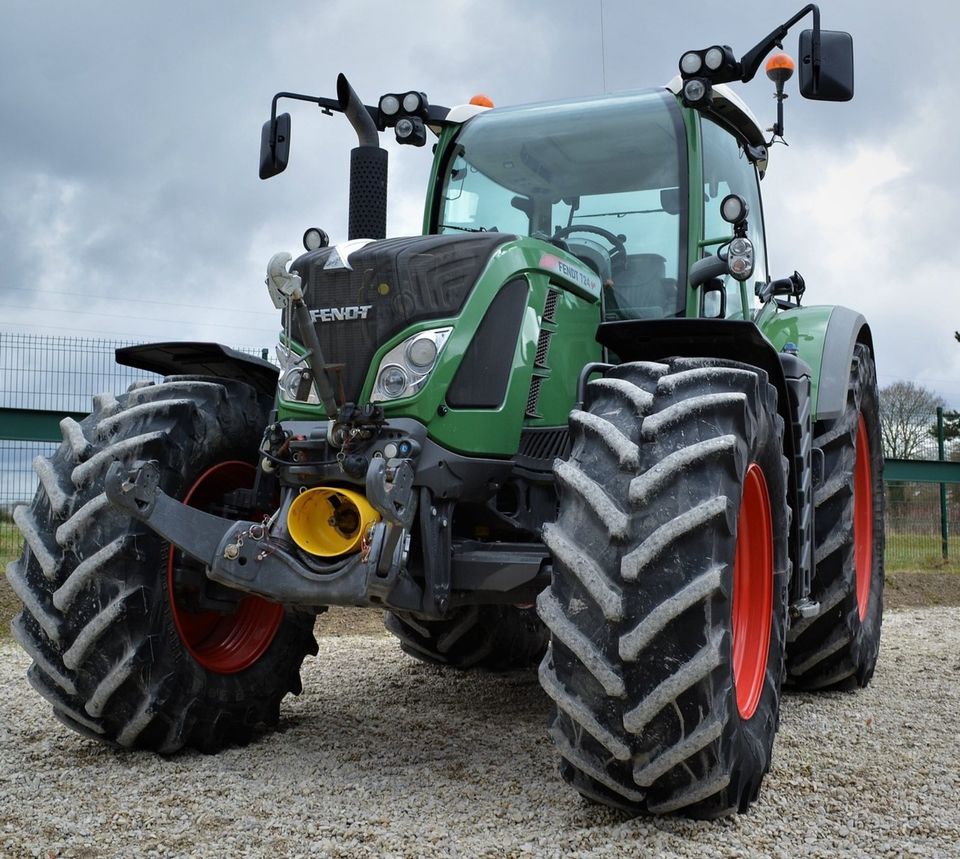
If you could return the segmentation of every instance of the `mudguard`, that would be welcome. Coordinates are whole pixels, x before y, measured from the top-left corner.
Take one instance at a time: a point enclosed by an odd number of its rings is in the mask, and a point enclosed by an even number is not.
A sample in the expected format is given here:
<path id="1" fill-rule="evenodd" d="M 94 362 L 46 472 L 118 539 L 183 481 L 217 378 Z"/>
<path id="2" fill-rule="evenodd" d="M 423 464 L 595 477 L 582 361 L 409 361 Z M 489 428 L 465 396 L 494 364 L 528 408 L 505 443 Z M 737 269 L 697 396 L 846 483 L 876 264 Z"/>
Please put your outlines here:
<path id="1" fill-rule="evenodd" d="M 199 375 L 246 382 L 259 392 L 273 397 L 276 391 L 279 370 L 267 361 L 216 343 L 196 342 L 164 342 L 138 345 L 116 349 L 116 359 L 119 364 L 163 375 Z"/>
<path id="2" fill-rule="evenodd" d="M 746 321 L 690 318 L 630 320 L 603 323 L 598 327 L 597 340 L 614 354 L 620 362 L 638 360 L 656 360 L 671 356 L 723 358 L 748 363 L 767 371 L 770 381 L 778 390 L 780 405 L 789 402 L 783 371 L 777 351 L 754 323 Z"/>
<path id="3" fill-rule="evenodd" d="M 863 314 L 841 306 L 808 306 L 782 311 L 760 323 L 761 330 L 779 352 L 788 341 L 796 344 L 801 358 L 811 366 L 813 412 L 816 421 L 836 419 L 845 409 L 854 346 L 859 342 L 865 343 L 873 353 L 872 335 Z"/>

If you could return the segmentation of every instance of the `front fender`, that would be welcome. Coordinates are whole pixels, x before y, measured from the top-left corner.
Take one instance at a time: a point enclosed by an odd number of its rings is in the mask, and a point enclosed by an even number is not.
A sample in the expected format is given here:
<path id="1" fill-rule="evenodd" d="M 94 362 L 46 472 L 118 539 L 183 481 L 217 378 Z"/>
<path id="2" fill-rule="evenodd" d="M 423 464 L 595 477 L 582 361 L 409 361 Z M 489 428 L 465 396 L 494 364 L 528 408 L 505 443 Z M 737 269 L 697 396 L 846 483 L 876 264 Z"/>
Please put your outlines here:
<path id="1" fill-rule="evenodd" d="M 265 360 L 216 343 L 198 342 L 166 342 L 139 345 L 115 349 L 116 359 L 119 364 L 163 375 L 198 375 L 214 377 L 220 379 L 244 381 L 259 392 L 273 398 L 275 394 L 279 372 L 277 368 Z"/>
<path id="2" fill-rule="evenodd" d="M 639 360 L 656 360 L 671 356 L 720 358 L 742 362 L 765 370 L 771 383 L 777 388 L 780 412 L 788 426 L 792 422 L 790 402 L 784 370 L 778 352 L 757 326 L 752 321 L 697 318 L 629 320 L 603 323 L 598 327 L 597 341 L 614 353 L 621 362 Z M 784 442 L 788 447 L 792 440 L 788 437 Z"/>

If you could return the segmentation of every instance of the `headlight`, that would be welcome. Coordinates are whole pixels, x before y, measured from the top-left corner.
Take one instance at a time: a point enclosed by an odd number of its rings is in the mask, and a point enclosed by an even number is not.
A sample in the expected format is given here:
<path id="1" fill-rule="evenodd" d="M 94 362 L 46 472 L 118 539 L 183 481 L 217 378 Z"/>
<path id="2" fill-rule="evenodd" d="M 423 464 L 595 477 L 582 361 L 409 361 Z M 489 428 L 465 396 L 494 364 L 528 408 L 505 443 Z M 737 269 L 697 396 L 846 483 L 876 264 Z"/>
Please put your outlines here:
<path id="1" fill-rule="evenodd" d="M 400 111 L 400 102 L 396 95 L 388 94 L 382 97 L 379 104 L 379 108 L 382 113 L 388 116 L 392 116 Z"/>
<path id="2" fill-rule="evenodd" d="M 421 106 L 421 98 L 419 94 L 415 92 L 409 92 L 403 96 L 402 105 L 405 112 L 411 114 L 420 110 Z"/>
<path id="3" fill-rule="evenodd" d="M 409 384 L 409 378 L 401 367 L 392 364 L 383 368 L 378 375 L 376 392 L 373 399 L 377 399 L 377 394 L 382 394 L 384 399 L 394 399 L 402 396 Z"/>
<path id="4" fill-rule="evenodd" d="M 680 67 L 683 72 L 690 75 L 695 74 L 701 69 L 703 61 L 699 53 L 691 51 L 684 54 L 681 58 L 680 63 Z"/>
<path id="5" fill-rule="evenodd" d="M 684 85 L 683 92 L 684 97 L 689 103 L 694 104 L 705 98 L 707 91 L 705 83 L 699 79 L 696 78 L 688 80 Z"/>
<path id="6" fill-rule="evenodd" d="M 424 372 L 430 371 L 438 354 L 438 348 L 434 339 L 426 335 L 413 340 L 406 349 L 406 354 L 408 362 L 411 366 Z"/>
<path id="7" fill-rule="evenodd" d="M 724 58 L 724 52 L 720 47 L 716 46 L 707 50 L 707 51 L 704 57 L 704 62 L 707 68 L 712 71 L 719 69 L 723 62 Z"/>
<path id="8" fill-rule="evenodd" d="M 298 354 L 282 344 L 277 344 L 275 351 L 280 365 L 280 375 L 278 387 L 281 398 L 288 401 L 315 404 L 320 404 L 313 381 L 313 377 L 304 356 Z"/>
<path id="9" fill-rule="evenodd" d="M 440 353 L 452 330 L 452 326 L 420 332 L 408 338 L 389 351 L 381 360 L 371 398 L 372 402 L 398 399 L 411 396 L 423 388 L 438 359 Z"/>
<path id="10" fill-rule="evenodd" d="M 752 275 L 754 267 L 754 251 L 752 243 L 747 238 L 737 237 L 730 242 L 728 249 L 728 267 L 731 275 L 738 281 L 745 281 Z"/>

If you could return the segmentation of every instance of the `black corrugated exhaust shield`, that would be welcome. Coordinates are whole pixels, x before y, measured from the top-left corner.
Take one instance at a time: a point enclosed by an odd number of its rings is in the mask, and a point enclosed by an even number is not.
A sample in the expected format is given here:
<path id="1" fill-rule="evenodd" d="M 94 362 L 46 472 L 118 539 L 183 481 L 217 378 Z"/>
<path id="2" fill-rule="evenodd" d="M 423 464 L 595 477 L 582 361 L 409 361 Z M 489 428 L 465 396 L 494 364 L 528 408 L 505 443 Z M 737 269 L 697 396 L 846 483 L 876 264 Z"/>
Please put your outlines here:
<path id="1" fill-rule="evenodd" d="M 359 146 L 351 151 L 349 206 L 348 221 L 348 239 L 367 238 L 380 239 L 386 236 L 387 177 L 388 155 L 386 150 L 379 147 L 379 136 L 376 126 L 366 108 L 342 72 L 337 79 L 337 93 L 339 104 L 359 137 Z"/>

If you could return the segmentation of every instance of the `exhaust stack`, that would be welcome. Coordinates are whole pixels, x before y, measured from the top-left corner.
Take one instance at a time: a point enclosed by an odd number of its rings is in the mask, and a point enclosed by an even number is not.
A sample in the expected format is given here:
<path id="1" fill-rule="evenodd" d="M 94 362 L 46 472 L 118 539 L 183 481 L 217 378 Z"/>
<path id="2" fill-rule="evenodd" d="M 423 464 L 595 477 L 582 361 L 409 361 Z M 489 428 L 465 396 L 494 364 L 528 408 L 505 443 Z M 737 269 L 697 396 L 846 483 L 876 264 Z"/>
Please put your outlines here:
<path id="1" fill-rule="evenodd" d="M 342 72 L 337 79 L 337 93 L 339 105 L 358 135 L 359 145 L 351 151 L 348 227 L 348 240 L 363 238 L 382 239 L 386 234 L 387 176 L 388 164 L 388 152 L 379 146 L 379 133 L 372 118 Z"/>

